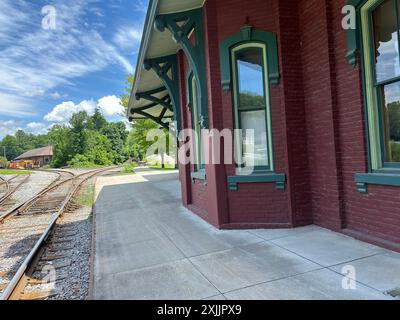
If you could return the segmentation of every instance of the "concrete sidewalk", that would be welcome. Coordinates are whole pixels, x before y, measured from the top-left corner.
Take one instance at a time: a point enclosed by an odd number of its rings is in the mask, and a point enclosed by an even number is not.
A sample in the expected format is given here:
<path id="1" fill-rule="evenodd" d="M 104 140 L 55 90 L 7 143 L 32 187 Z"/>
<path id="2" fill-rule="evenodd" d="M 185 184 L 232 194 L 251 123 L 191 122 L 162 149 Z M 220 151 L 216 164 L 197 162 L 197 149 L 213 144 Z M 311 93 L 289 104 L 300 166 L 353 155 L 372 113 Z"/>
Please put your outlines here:
<path id="1" fill-rule="evenodd" d="M 400 255 L 315 226 L 286 230 L 218 231 L 182 207 L 180 197 L 180 188 L 177 172 L 166 173 L 161 171 L 145 171 L 131 176 L 99 177 L 96 187 L 97 197 L 95 208 L 95 246 L 93 299 L 298 299 L 390 299 L 384 292 L 400 287 Z M 357 281 L 353 283 L 342 275 L 342 271 L 351 271 Z M 346 290 L 342 287 L 352 287 L 354 283 L 356 288 Z"/>

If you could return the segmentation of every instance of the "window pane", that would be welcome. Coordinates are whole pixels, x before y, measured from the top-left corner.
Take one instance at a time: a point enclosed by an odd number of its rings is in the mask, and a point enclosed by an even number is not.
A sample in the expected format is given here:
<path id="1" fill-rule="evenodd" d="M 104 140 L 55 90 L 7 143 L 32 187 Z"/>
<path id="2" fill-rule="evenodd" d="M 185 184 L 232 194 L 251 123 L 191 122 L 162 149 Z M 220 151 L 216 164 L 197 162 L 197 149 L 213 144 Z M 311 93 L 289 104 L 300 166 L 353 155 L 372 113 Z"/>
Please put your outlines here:
<path id="1" fill-rule="evenodd" d="M 398 26 L 395 7 L 395 0 L 385 0 L 373 13 L 373 17 L 375 41 L 376 74 L 378 83 L 379 82 L 390 79 L 400 75 L 400 65 L 398 37 Z"/>
<path id="2" fill-rule="evenodd" d="M 386 162 L 400 162 L 400 82 L 384 86 L 383 90 L 383 125 L 385 140 L 385 152 Z"/>
<path id="3" fill-rule="evenodd" d="M 242 153 L 243 159 L 242 159 L 246 166 L 269 166 L 268 151 L 267 137 L 266 122 L 266 117 L 265 110 L 259 110 L 257 111 L 249 111 L 240 113 L 241 117 L 241 127 L 243 131 L 243 146 Z M 252 130 L 251 132 L 247 132 L 246 130 Z"/>
<path id="4" fill-rule="evenodd" d="M 237 62 L 239 93 L 239 105 L 243 108 L 263 108 L 265 104 L 264 101 L 264 81 L 263 68 L 264 70 L 263 61 L 263 50 L 260 48 L 251 48 L 240 51 L 236 54 Z"/>
<path id="5" fill-rule="evenodd" d="M 192 85 L 192 106 L 193 130 L 195 131 L 196 137 L 194 149 L 196 165 L 197 169 L 202 168 L 203 163 L 202 142 L 201 130 L 200 121 L 200 111 L 198 103 L 197 78 L 193 77 L 191 85 Z"/>

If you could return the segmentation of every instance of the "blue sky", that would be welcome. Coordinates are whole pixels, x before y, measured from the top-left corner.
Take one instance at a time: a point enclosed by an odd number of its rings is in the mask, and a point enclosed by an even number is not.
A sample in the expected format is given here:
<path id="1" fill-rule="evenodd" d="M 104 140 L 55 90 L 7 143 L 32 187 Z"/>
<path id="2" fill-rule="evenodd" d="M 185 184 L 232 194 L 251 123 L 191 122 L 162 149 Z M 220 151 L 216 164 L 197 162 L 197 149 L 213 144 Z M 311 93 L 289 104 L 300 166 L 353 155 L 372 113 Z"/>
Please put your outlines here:
<path id="1" fill-rule="evenodd" d="M 92 113 L 95 107 L 100 107 L 109 120 L 121 120 L 121 108 L 118 97 L 124 91 L 126 74 L 134 72 L 147 6 L 147 0 L 0 0 L 0 138 L 21 129 L 35 133 L 42 133 L 55 123 L 65 123 L 74 111 L 85 110 Z M 43 28 L 42 21 L 49 17 L 46 10 L 42 14 L 42 9 L 50 4 L 55 10 L 55 25 L 51 25 L 51 29 Z"/>

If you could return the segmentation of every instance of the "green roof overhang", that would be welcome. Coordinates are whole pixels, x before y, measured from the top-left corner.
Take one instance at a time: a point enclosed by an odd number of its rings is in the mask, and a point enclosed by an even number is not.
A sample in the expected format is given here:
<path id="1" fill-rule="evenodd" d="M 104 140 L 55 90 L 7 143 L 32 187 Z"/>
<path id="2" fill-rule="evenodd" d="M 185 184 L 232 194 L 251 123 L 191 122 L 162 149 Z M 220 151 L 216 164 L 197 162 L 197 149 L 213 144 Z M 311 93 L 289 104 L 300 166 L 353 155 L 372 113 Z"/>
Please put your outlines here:
<path id="1" fill-rule="evenodd" d="M 183 12 L 202 7 L 205 0 L 150 0 L 145 22 L 141 44 L 136 67 L 134 84 L 130 98 L 127 112 L 127 116 L 131 122 L 136 119 L 150 119 L 156 122 L 163 127 L 168 128 L 169 124 L 175 117 L 179 127 L 180 120 L 177 70 L 177 66 L 173 64 L 180 46 L 173 38 L 172 34 L 167 30 L 162 32 L 154 28 L 156 17 L 160 15 Z"/>

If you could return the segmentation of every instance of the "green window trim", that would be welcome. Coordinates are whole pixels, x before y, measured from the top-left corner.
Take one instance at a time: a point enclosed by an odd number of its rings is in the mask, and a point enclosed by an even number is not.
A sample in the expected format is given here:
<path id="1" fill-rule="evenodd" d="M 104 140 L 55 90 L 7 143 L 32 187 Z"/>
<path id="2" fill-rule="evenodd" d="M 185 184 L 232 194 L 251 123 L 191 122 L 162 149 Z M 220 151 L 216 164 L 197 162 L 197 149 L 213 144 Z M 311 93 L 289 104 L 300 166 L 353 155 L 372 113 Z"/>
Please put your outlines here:
<path id="1" fill-rule="evenodd" d="M 263 83 L 265 103 L 265 107 L 256 110 L 264 110 L 266 115 L 266 127 L 268 155 L 268 166 L 257 166 L 253 169 L 256 171 L 267 171 L 274 172 L 274 160 L 272 135 L 272 131 L 271 108 L 269 87 L 268 68 L 267 45 L 264 43 L 249 41 L 251 42 L 241 43 L 230 48 L 231 55 L 230 60 L 232 65 L 233 91 L 233 106 L 235 129 L 242 128 L 240 124 L 240 118 L 239 113 L 244 110 L 240 108 L 239 104 L 238 89 L 239 85 L 238 72 L 236 62 L 236 54 L 243 50 L 251 48 L 257 48 L 262 50 L 263 54 L 263 79 L 264 83 Z M 242 147 L 237 147 L 236 159 L 241 159 Z M 241 168 L 238 168 L 238 172 L 246 171 Z"/>
<path id="2" fill-rule="evenodd" d="M 205 172 L 204 174 L 204 178 L 202 179 L 203 175 L 201 171 L 205 170 L 205 167 L 203 159 L 204 153 L 203 148 L 202 137 L 202 133 L 203 125 L 201 115 L 201 110 L 199 105 L 199 101 L 198 82 L 196 77 L 193 71 L 189 70 L 186 77 L 187 83 L 188 105 L 189 109 L 191 113 L 191 117 L 192 123 L 191 122 L 192 129 L 196 134 L 196 139 L 194 148 L 196 157 L 195 172 L 200 172 L 199 176 L 200 178 L 196 177 L 196 179 L 202 180 L 205 180 Z"/>
<path id="3" fill-rule="evenodd" d="M 355 67 L 357 63 L 357 55 L 360 49 L 360 43 L 359 28 L 360 22 L 358 18 L 356 21 L 356 29 L 350 29 L 346 30 L 347 42 L 347 49 L 346 58 L 349 64 Z M 366 2 L 368 0 L 347 0 L 346 5 L 348 5 L 352 6 L 357 10 L 359 10 L 360 6 Z"/>
<path id="4" fill-rule="evenodd" d="M 347 30 L 348 50 L 347 57 L 351 59 L 348 61 L 355 66 L 357 59 L 357 52 L 360 52 L 362 64 L 362 71 L 363 89 L 365 109 L 366 129 L 368 157 L 368 173 L 355 173 L 355 182 L 360 193 L 368 193 L 367 184 L 381 185 L 400 186 L 400 163 L 387 163 L 384 159 L 384 151 L 383 128 L 380 93 L 378 92 L 381 85 L 397 81 L 391 78 L 389 82 L 378 83 L 376 79 L 374 59 L 375 59 L 374 50 L 372 23 L 371 15 L 373 10 L 377 8 L 385 0 L 350 0 L 346 3 L 355 7 L 357 11 L 357 26 L 356 30 Z"/>
<path id="5" fill-rule="evenodd" d="M 275 33 L 255 29 L 248 25 L 241 27 L 241 31 L 224 40 L 220 45 L 220 54 L 221 80 L 222 86 L 224 91 L 230 91 L 232 84 L 232 77 L 231 73 L 232 69 L 230 61 L 231 49 L 235 46 L 245 43 L 252 42 L 258 42 L 266 44 L 268 60 L 268 72 L 269 82 L 274 86 L 278 85 L 280 77 L 277 41 Z"/>
<path id="6" fill-rule="evenodd" d="M 400 186 L 400 175 L 398 174 L 392 174 L 388 172 L 389 173 L 368 173 L 364 174 L 360 173 L 355 174 L 355 181 L 359 192 L 363 193 L 367 193 L 368 189 L 367 188 L 368 184 L 378 185 L 395 186 Z"/>
<path id="7" fill-rule="evenodd" d="M 237 192 L 239 188 L 239 184 L 248 183 L 275 183 L 277 188 L 275 189 L 285 191 L 286 176 L 285 174 L 267 173 L 262 174 L 254 174 L 246 176 L 239 176 L 241 175 L 234 176 L 230 176 L 227 178 L 230 191 Z"/>
<path id="8" fill-rule="evenodd" d="M 239 127 L 238 120 L 239 122 L 238 111 L 239 107 L 238 102 L 237 84 L 236 57 L 235 53 L 243 49 L 251 47 L 261 48 L 263 52 L 264 71 L 263 75 L 264 81 L 264 88 L 267 136 L 269 165 L 268 167 L 259 167 L 249 175 L 245 175 L 245 170 L 239 170 L 237 175 L 227 177 L 229 189 L 234 192 L 239 190 L 239 184 L 248 183 L 275 183 L 278 190 L 285 190 L 286 174 L 278 174 L 274 172 L 274 159 L 273 148 L 270 94 L 270 84 L 274 86 L 278 85 L 280 77 L 277 41 L 276 35 L 273 33 L 254 29 L 250 26 L 246 26 L 241 27 L 241 31 L 224 40 L 220 45 L 221 84 L 224 91 L 228 91 L 233 88 L 233 104 L 234 122 L 235 128 Z"/>

